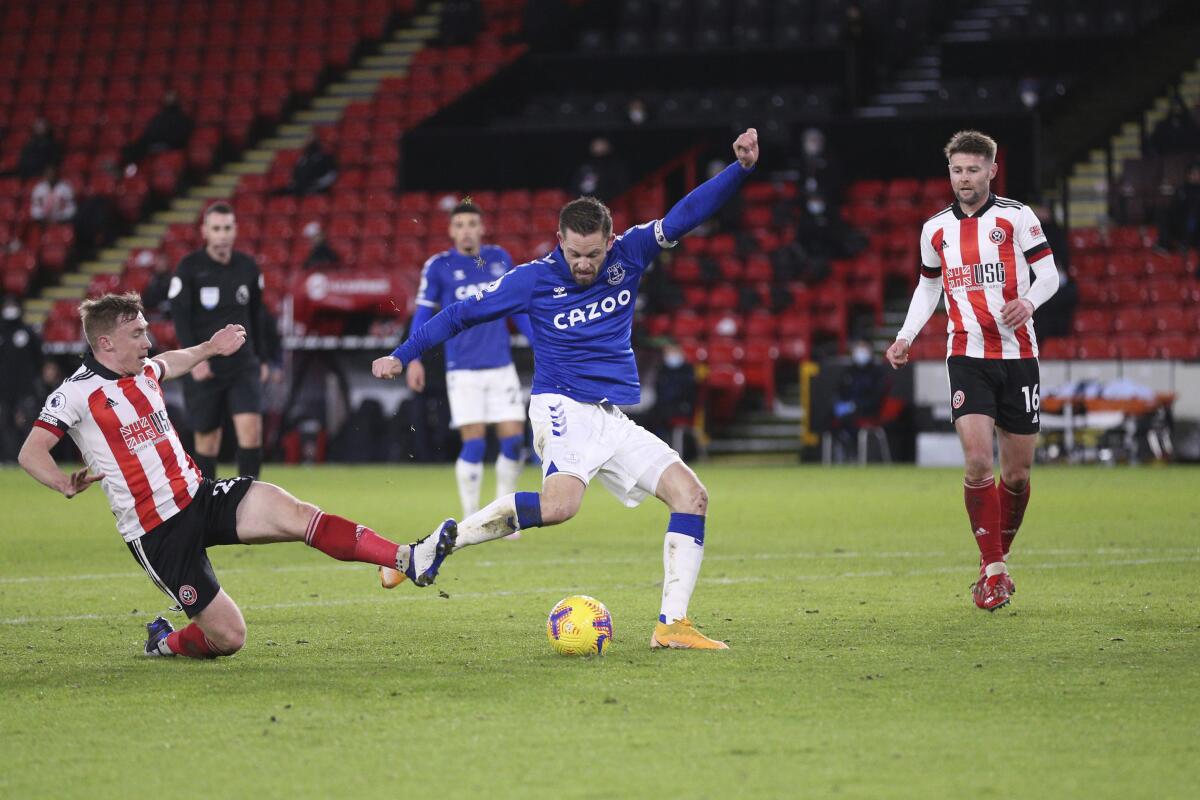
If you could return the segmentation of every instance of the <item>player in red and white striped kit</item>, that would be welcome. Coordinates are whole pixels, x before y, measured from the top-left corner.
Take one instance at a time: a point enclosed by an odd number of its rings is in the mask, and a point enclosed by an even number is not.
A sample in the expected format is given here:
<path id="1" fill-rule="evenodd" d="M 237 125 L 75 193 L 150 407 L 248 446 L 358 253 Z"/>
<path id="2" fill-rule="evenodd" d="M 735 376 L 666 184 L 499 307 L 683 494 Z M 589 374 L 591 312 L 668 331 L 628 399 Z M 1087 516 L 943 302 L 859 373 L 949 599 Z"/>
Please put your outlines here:
<path id="1" fill-rule="evenodd" d="M 1026 205 L 990 193 L 990 183 L 997 173 L 996 142 L 978 131 L 957 132 L 945 147 L 955 202 L 925 222 L 921 233 L 922 273 L 904 324 L 886 354 L 895 369 L 906 364 L 911 344 L 944 295 L 949 316 L 947 365 L 951 394 L 951 414 L 963 449 L 965 465 L 964 494 L 969 519 L 981 556 L 980 575 L 971 592 L 977 606 L 990 611 L 1007 604 L 1015 589 L 1005 563 L 1029 499 L 1029 479 L 1039 427 L 1039 373 L 1032 315 L 1059 287 L 1052 253 L 1034 213 Z M 1001 473 L 999 484 L 994 481 L 993 432 L 998 435 Z"/>
<path id="2" fill-rule="evenodd" d="M 218 584 L 205 548 L 225 544 L 254 544 L 300 540 L 338 560 L 363 562 L 398 569 L 420 587 L 431 584 L 456 535 L 456 522 L 447 519 L 430 535 L 411 545 L 397 545 L 362 525 L 322 511 L 274 485 L 243 477 L 216 481 L 204 478 L 182 446 L 167 413 L 160 381 L 183 376 L 204 359 L 235 353 L 247 337 L 242 325 L 227 325 L 202 344 L 147 358 L 150 345 L 141 301 L 136 294 L 109 295 L 80 304 L 83 329 L 91 349 L 80 368 L 49 396 L 19 455 L 20 465 L 38 481 L 70 498 L 99 481 L 107 496 L 119 530 L 130 551 L 155 584 L 189 617 L 191 623 L 177 632 L 161 617 L 149 623 L 145 654 L 211 658 L 236 652 L 245 642 L 245 624 L 239 608 Z M 59 469 L 49 451 L 68 432 L 82 453 L 85 467 L 67 476 Z"/>

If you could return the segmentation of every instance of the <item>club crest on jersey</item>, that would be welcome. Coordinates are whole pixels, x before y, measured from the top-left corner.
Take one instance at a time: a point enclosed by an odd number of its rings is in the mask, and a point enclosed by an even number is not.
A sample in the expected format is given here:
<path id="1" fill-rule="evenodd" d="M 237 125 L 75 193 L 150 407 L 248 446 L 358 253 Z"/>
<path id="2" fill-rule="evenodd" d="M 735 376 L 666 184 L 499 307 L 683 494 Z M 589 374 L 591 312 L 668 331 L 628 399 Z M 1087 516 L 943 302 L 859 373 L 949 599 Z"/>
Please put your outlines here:
<path id="1" fill-rule="evenodd" d="M 998 227 L 992 229 L 989 234 L 989 238 L 993 243 L 998 245 L 1004 243 L 1007 237 L 1006 231 Z"/>
<path id="2" fill-rule="evenodd" d="M 956 410 L 962 407 L 965 401 L 965 395 L 963 391 L 959 390 L 954 393 L 952 400 L 952 407 Z"/>
<path id="3" fill-rule="evenodd" d="M 156 381 L 152 378 L 148 377 L 147 376 L 146 381 L 150 389 L 157 392 L 160 391 L 160 388 Z"/>
<path id="4" fill-rule="evenodd" d="M 453 274 L 454 276 L 454 280 L 465 280 L 465 274 L 464 270 L 455 269 Z"/>
<path id="5" fill-rule="evenodd" d="M 625 268 L 619 263 L 614 263 L 607 268 L 607 282 L 611 285 L 616 286 L 623 282 L 625 278 Z"/>
<path id="6" fill-rule="evenodd" d="M 184 585 L 180 587 L 178 600 L 184 605 L 189 606 L 194 604 L 198 598 L 198 594 L 194 587 L 190 585 Z"/>

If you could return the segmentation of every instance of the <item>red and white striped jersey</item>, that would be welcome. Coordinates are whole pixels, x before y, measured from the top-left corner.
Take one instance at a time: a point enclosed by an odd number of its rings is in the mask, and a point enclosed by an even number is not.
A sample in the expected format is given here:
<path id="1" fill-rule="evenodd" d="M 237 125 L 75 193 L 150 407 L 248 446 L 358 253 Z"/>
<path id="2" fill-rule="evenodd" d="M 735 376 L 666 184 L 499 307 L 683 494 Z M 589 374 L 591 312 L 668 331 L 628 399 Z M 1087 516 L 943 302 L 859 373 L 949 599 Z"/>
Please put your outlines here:
<path id="1" fill-rule="evenodd" d="M 926 221 L 921 232 L 922 276 L 941 278 L 948 315 L 948 354 L 993 359 L 1036 358 L 1038 351 L 1032 319 L 1014 330 L 1001 323 L 1001 310 L 1008 301 L 1025 296 L 1030 286 L 1030 265 L 1052 254 L 1036 215 L 1024 204 L 992 194 L 982 208 L 967 217 L 956 202 Z"/>
<path id="2" fill-rule="evenodd" d="M 168 416 L 159 382 L 166 368 L 161 361 L 146 359 L 137 375 L 121 376 L 105 367 L 89 353 L 80 368 L 49 396 L 35 424 L 59 436 L 69 432 L 91 473 L 104 475 L 100 482 L 117 522 L 117 528 L 126 542 L 136 540 L 188 506 L 199 488 L 202 475 L 184 449 Z"/>

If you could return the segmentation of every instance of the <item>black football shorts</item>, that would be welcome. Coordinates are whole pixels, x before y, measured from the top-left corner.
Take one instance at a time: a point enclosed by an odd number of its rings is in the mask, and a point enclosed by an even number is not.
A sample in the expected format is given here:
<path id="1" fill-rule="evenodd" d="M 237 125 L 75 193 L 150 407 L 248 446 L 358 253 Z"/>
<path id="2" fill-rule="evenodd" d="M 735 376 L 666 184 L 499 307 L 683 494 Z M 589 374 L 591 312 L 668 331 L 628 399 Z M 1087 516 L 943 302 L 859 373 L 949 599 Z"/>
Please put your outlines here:
<path id="1" fill-rule="evenodd" d="M 947 361 L 951 398 L 951 414 L 954 421 L 967 414 L 982 414 L 993 418 L 998 428 L 1014 434 L 1033 434 L 1039 432 L 1040 382 L 1038 360 L 1034 358 L 1016 359 L 988 359 L 963 356 L 950 356 Z"/>
<path id="2" fill-rule="evenodd" d="M 226 414 L 253 413 L 262 414 L 262 391 L 260 369 L 257 360 L 243 369 L 227 374 L 216 374 L 207 380 L 196 381 L 189 375 L 184 380 L 184 392 L 189 421 L 194 431 L 205 433 L 222 428 Z"/>
<path id="3" fill-rule="evenodd" d="M 186 508 L 134 541 L 126 543 L 135 558 L 157 586 L 190 618 L 200 613 L 218 594 L 220 587 L 206 553 L 207 547 L 240 543 L 236 531 L 236 510 L 254 481 L 251 477 L 243 477 L 218 480 L 204 479 L 192 501 Z"/>

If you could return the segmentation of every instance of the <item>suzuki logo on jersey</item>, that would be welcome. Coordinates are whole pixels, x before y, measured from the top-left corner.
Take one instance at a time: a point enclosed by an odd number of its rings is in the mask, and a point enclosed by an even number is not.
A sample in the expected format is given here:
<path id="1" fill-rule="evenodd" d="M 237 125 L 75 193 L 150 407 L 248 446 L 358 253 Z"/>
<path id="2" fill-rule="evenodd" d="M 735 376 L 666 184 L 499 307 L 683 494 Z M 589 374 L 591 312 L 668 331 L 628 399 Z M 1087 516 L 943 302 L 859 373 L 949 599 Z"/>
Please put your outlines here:
<path id="1" fill-rule="evenodd" d="M 978 264 L 946 267 L 945 284 L 946 291 L 953 291 L 957 289 L 964 289 L 968 291 L 973 291 L 985 289 L 989 286 L 1001 285 L 1005 284 L 1005 266 L 1004 261 Z"/>
<path id="2" fill-rule="evenodd" d="M 165 437 L 172 429 L 166 410 L 162 409 L 142 417 L 131 423 L 121 426 L 120 434 L 129 450 L 133 452 L 137 452 L 155 444 Z"/>
<path id="3" fill-rule="evenodd" d="M 602 300 L 589 303 L 585 306 L 571 309 L 567 312 L 556 314 L 553 319 L 554 326 L 561 330 L 566 330 L 589 321 L 599 319 L 614 312 L 619 308 L 628 306 L 632 298 L 631 290 L 625 289 L 614 295 L 605 296 Z"/>

